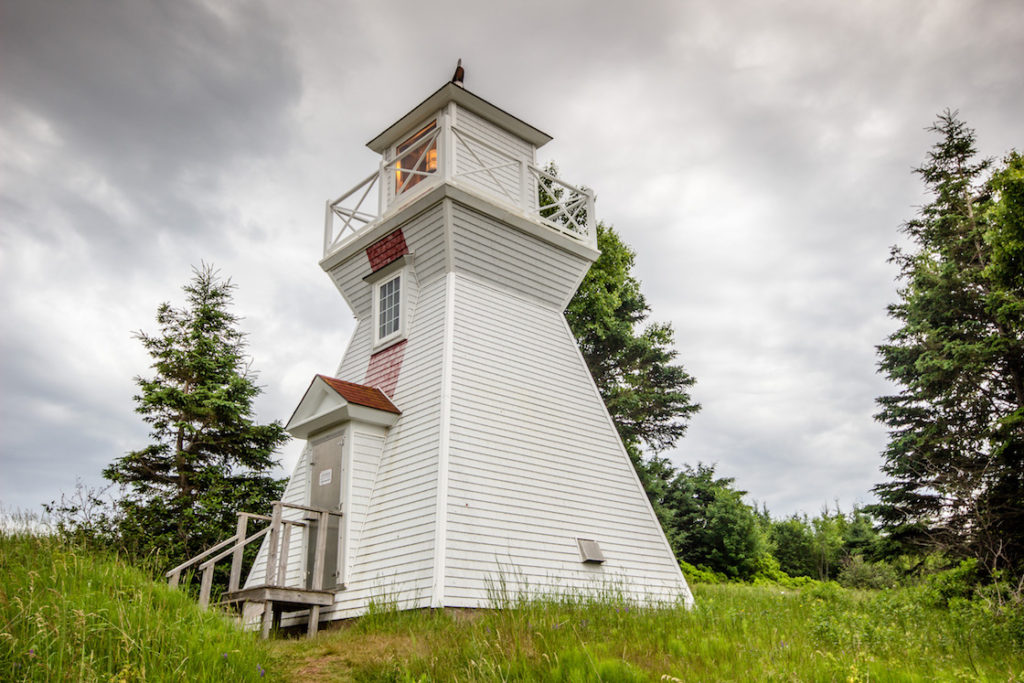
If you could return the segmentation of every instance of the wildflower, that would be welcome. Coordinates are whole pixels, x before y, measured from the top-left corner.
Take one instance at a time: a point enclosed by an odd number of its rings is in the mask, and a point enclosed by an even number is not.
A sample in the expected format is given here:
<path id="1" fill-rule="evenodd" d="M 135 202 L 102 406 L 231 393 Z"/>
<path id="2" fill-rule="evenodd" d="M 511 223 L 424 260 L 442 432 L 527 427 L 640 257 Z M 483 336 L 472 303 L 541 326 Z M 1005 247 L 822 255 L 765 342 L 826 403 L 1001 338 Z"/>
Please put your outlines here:
<path id="1" fill-rule="evenodd" d="M 257 667 L 258 673 L 261 678 L 265 676 L 265 670 L 259 665 L 257 665 Z"/>
<path id="2" fill-rule="evenodd" d="M 28 655 L 32 657 L 33 657 L 36 655 L 35 650 L 36 649 L 32 648 L 28 650 Z"/>
<path id="3" fill-rule="evenodd" d="M 222 658 L 226 660 L 228 657 L 228 653 L 226 652 L 222 654 Z"/>

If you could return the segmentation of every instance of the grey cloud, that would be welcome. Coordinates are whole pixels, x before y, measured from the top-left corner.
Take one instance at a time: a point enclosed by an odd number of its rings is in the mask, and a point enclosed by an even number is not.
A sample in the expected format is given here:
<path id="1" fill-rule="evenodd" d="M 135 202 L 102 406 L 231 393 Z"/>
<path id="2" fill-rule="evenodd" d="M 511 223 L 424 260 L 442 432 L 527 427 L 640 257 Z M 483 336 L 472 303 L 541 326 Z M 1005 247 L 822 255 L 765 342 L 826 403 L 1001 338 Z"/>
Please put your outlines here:
<path id="1" fill-rule="evenodd" d="M 64 489 L 143 437 L 145 428 L 130 411 L 131 374 L 146 371 L 129 331 L 150 326 L 157 302 L 177 299 L 191 263 L 210 259 L 239 283 L 238 306 L 266 392 L 258 407 L 265 419 L 286 418 L 312 373 L 333 369 L 352 331 L 352 315 L 316 263 L 323 198 L 336 196 L 370 172 L 375 161 L 362 144 L 444 82 L 460 56 L 468 68 L 468 88 L 556 137 L 540 156 L 557 160 L 566 179 L 596 188 L 599 211 L 637 251 L 637 270 L 657 320 L 673 322 L 681 360 L 697 378 L 696 397 L 705 406 L 672 456 L 677 463 L 712 462 L 777 514 L 816 509 L 837 497 L 848 507 L 876 484 L 884 431 L 871 420 L 874 397 L 889 389 L 874 371 L 873 348 L 891 328 L 884 307 L 896 297 L 887 252 L 922 196 L 911 170 L 932 142 L 924 128 L 944 106 L 960 108 L 988 155 L 1020 145 L 1022 18 L 1016 3 L 1005 1 L 668 3 L 522 2 L 497 8 L 479 3 L 297 3 L 91 2 L 5 2 L 0 29 L 0 222 L 0 281 L 5 289 L 38 297 L 40 307 L 8 306 L 3 342 L 3 428 L 0 439 L 5 496 L 26 505 L 55 496 L 39 482 L 38 462 L 67 472 Z M 63 355 L 78 345 L 77 362 Z"/>

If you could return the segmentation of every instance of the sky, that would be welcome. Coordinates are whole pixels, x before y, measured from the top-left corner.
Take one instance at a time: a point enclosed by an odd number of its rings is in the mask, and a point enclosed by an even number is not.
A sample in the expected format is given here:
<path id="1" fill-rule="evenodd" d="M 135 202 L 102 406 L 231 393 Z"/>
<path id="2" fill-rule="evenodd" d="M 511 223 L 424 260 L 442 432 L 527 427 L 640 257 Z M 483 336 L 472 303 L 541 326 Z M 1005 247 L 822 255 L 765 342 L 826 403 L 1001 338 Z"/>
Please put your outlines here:
<path id="1" fill-rule="evenodd" d="M 637 251 L 635 270 L 656 321 L 672 323 L 679 360 L 697 380 L 693 397 L 704 406 L 669 457 L 677 466 L 709 463 L 777 517 L 871 502 L 887 433 L 873 418 L 875 398 L 894 390 L 876 371 L 875 347 L 895 329 L 885 310 L 898 296 L 888 250 L 901 240 L 899 229 L 927 199 L 914 172 L 936 137 L 926 129 L 946 107 L 976 129 L 980 154 L 997 157 L 1024 146 L 1024 7 L 1014 0 L 786 0 L 480 3 L 137 0 L 0 0 L 0 490 L 3 510 L 39 511 L 42 503 L 103 483 L 101 470 L 116 458 L 146 445 L 148 429 L 134 410 L 135 376 L 152 374 L 136 331 L 156 332 L 155 313 L 161 301 L 180 306 L 192 266 L 211 263 L 237 285 L 235 304 L 264 393 L 256 403 L 259 420 L 287 420 L 314 374 L 334 372 L 355 325 L 351 313 L 317 262 L 321 256 L 324 202 L 353 187 L 376 168 L 378 158 L 364 144 L 448 80 L 461 57 L 469 90 L 555 137 L 537 156 L 557 163 L 563 178 L 597 191 L 597 215 Z M 303 445 L 295 440 L 281 452 L 282 477 L 290 471 Z"/>

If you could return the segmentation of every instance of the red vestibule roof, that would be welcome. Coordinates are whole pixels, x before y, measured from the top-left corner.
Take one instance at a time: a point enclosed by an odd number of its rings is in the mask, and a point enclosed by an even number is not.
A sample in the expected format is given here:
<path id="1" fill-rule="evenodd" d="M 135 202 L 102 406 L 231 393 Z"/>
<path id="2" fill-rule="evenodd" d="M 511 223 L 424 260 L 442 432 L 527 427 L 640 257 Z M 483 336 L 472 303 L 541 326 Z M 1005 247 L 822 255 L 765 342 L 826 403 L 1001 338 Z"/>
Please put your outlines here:
<path id="1" fill-rule="evenodd" d="M 381 390 L 377 388 L 353 383 L 333 378 L 321 374 L 316 375 L 326 383 L 348 402 L 397 414 L 402 413 Z"/>

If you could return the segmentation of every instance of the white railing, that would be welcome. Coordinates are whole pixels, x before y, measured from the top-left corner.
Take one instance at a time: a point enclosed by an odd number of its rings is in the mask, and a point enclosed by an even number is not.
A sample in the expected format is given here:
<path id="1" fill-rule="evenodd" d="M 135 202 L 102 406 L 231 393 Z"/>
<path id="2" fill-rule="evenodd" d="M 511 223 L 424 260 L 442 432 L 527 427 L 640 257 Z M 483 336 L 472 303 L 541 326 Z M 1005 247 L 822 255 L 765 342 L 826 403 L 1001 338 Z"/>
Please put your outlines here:
<path id="1" fill-rule="evenodd" d="M 587 188 L 574 186 L 531 164 L 527 158 L 514 156 L 455 126 L 449 126 L 450 138 L 445 140 L 446 129 L 440 128 L 422 142 L 422 155 L 411 167 L 398 168 L 399 160 L 382 161 L 379 169 L 340 197 L 326 203 L 324 234 L 324 257 L 334 252 L 350 239 L 410 198 L 419 194 L 418 190 L 434 186 L 445 180 L 487 193 L 500 202 L 588 246 L 597 247 L 594 214 L 595 195 Z M 419 170 L 430 147 L 435 141 L 439 158 L 437 172 Z M 368 201 L 375 188 L 375 201 Z M 399 177 L 403 179 L 402 186 L 396 187 Z M 444 159 L 446 152 L 452 155 L 451 159 Z M 376 212 L 370 209 L 375 202 Z"/>

